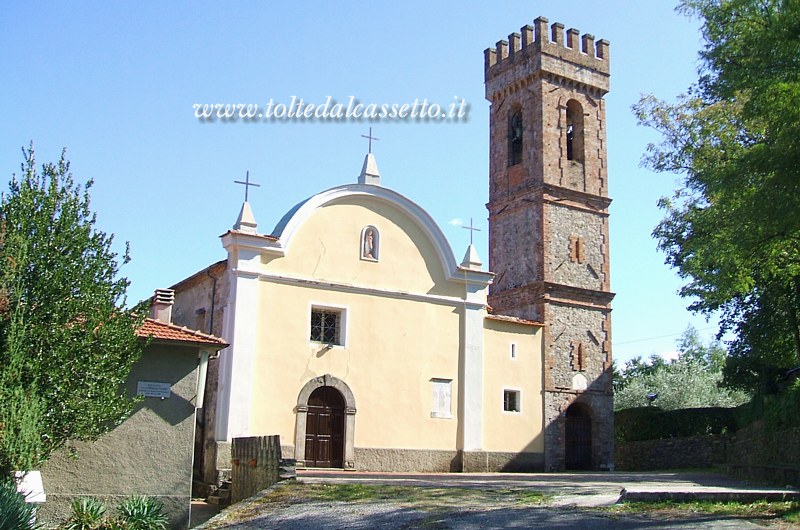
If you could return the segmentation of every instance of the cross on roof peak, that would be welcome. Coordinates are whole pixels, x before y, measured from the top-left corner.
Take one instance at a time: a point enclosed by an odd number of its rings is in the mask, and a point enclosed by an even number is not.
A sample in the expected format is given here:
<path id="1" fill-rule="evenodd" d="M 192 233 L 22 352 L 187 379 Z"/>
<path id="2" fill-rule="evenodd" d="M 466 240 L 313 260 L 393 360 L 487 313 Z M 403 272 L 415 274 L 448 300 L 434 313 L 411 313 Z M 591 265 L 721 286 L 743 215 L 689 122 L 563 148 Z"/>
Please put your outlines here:
<path id="1" fill-rule="evenodd" d="M 470 245 L 474 244 L 473 243 L 473 238 L 474 232 L 482 230 L 474 227 L 473 223 L 473 219 L 471 216 L 469 226 L 462 226 L 463 230 L 464 229 L 470 230 Z"/>
<path id="2" fill-rule="evenodd" d="M 246 179 L 245 181 L 241 181 L 235 180 L 234 183 L 241 184 L 245 186 L 245 202 L 248 202 L 248 197 L 249 187 L 260 187 L 260 184 L 252 183 L 250 182 L 249 175 L 249 169 L 246 173 Z"/>
<path id="3" fill-rule="evenodd" d="M 369 140 L 368 154 L 369 152 L 371 155 L 372 149 L 372 140 L 379 141 L 379 138 L 375 137 L 372 136 L 372 127 L 370 127 L 369 130 L 369 134 L 367 135 L 361 135 L 361 137 L 366 138 Z"/>

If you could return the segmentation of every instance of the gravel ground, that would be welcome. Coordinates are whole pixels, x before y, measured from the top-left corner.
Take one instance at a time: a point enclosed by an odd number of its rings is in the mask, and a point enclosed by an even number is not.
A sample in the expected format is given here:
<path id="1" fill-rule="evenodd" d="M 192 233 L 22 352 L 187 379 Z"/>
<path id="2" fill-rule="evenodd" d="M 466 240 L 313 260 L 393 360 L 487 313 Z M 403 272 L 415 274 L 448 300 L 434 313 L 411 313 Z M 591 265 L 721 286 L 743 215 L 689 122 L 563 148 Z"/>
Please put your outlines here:
<path id="1" fill-rule="evenodd" d="M 721 519 L 706 515 L 689 517 L 668 521 L 639 516 L 626 516 L 622 517 L 564 508 L 513 508 L 495 507 L 483 510 L 470 509 L 463 511 L 433 514 L 388 503 L 368 503 L 355 505 L 351 503 L 309 503 L 285 508 L 260 515 L 246 521 L 224 524 L 215 528 L 243 530 L 248 529 L 291 529 L 295 530 L 340 529 L 477 529 L 537 528 L 560 529 L 677 529 L 764 529 L 760 525 L 737 519 Z"/>
<path id="2" fill-rule="evenodd" d="M 770 522 L 763 520 L 756 522 L 724 516 L 678 512 L 673 514 L 643 515 L 617 514 L 558 502 L 558 498 L 545 499 L 541 504 L 521 503 L 510 500 L 488 499 L 454 491 L 454 495 L 428 502 L 381 500 L 345 502 L 282 498 L 276 501 L 273 494 L 268 490 L 227 510 L 198 528 L 206 530 L 293 529 L 409 529 L 416 528 L 435 529 L 494 529 L 517 528 L 578 529 L 705 529 L 762 529 Z M 768 524 L 771 530 L 790 527 L 784 525 Z M 280 490 L 280 485 L 271 491 Z"/>
<path id="3" fill-rule="evenodd" d="M 546 528 L 551 529 L 671 529 L 679 528 L 696 529 L 764 529 L 761 525 L 739 519 L 723 519 L 710 515 L 696 515 L 668 520 L 632 515 L 619 516 L 574 509 L 537 507 L 529 508 L 509 508 L 488 507 L 481 509 L 470 508 L 463 511 L 437 512 L 433 513 L 388 503 L 319 503 L 313 502 L 285 507 L 267 512 L 238 522 L 230 521 L 209 528 L 240 530 L 261 528 L 303 530 L 363 529 L 382 528 L 402 529 L 411 528 L 442 529 Z"/>

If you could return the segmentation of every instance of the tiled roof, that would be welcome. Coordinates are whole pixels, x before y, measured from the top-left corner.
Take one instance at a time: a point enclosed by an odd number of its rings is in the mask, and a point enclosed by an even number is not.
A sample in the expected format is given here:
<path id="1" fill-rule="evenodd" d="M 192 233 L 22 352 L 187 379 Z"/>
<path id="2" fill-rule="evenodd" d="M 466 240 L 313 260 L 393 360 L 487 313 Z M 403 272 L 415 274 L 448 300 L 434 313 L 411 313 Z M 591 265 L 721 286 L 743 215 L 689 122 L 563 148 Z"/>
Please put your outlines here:
<path id="1" fill-rule="evenodd" d="M 488 319 L 511 322 L 529 325 L 539 326 L 543 326 L 543 324 L 539 322 L 510 316 L 502 315 L 487 314 L 486 317 Z"/>
<path id="2" fill-rule="evenodd" d="M 240 230 L 234 229 L 230 229 L 219 237 L 223 237 L 229 233 L 238 234 L 255 237 L 256 238 L 260 238 L 275 242 L 280 241 L 279 237 L 271 235 L 265 234 L 255 234 Z"/>
<path id="3" fill-rule="evenodd" d="M 137 335 L 144 338 L 151 338 L 156 340 L 160 340 L 204 345 L 217 346 L 221 349 L 229 345 L 223 340 L 215 336 L 202 333 L 198 331 L 153 319 L 148 317 L 137 331 Z"/>

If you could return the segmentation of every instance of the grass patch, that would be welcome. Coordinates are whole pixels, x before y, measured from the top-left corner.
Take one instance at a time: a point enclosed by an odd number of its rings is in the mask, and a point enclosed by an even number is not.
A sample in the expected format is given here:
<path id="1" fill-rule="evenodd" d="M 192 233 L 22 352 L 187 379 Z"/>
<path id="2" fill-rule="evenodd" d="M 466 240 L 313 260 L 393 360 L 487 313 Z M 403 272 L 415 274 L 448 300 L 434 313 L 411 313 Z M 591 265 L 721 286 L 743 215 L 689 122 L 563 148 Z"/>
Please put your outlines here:
<path id="1" fill-rule="evenodd" d="M 255 517 L 271 508 L 278 509 L 289 504 L 297 504 L 309 502 L 324 503 L 352 503 L 389 502 L 419 510 L 437 513 L 457 508 L 490 506 L 494 504 L 515 505 L 539 505 L 546 501 L 549 497 L 527 488 L 503 488 L 487 489 L 448 487 L 439 488 L 410 486 L 365 484 L 304 483 L 300 481 L 285 481 L 267 491 L 254 501 L 231 509 L 231 516 L 241 520 Z"/>
<path id="2" fill-rule="evenodd" d="M 785 502 L 772 502 L 762 501 L 751 503 L 699 501 L 686 502 L 666 501 L 651 502 L 636 501 L 628 501 L 608 508 L 609 512 L 617 514 L 660 514 L 678 516 L 682 514 L 687 515 L 700 513 L 741 518 L 766 519 L 782 519 L 790 523 L 796 524 L 800 523 L 800 502 L 795 501 Z"/>
<path id="3" fill-rule="evenodd" d="M 500 488 L 486 489 L 451 487 L 429 487 L 365 484 L 332 484 L 328 483 L 308 484 L 299 483 L 295 493 L 301 495 L 305 501 L 348 502 L 366 502 L 389 501 L 405 505 L 412 505 L 420 507 L 435 507 L 458 506 L 466 504 L 484 504 L 494 502 L 500 503 L 539 504 L 546 498 L 541 492 L 520 488 Z"/>

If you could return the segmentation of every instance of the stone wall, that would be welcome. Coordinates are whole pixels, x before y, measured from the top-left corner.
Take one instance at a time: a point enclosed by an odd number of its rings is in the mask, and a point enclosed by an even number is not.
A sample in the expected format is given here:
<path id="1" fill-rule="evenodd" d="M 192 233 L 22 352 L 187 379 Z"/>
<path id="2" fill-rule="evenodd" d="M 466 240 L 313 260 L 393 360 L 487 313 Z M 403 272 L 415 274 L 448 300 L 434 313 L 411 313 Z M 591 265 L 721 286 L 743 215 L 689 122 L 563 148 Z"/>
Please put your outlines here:
<path id="1" fill-rule="evenodd" d="M 780 485 L 800 486 L 800 428 L 793 428 L 780 431 L 767 431 L 762 422 L 756 422 L 745 428 L 741 429 L 731 436 L 728 445 L 728 457 L 727 462 L 729 471 L 737 477 L 749 480 L 773 482 Z"/>
<path id="2" fill-rule="evenodd" d="M 616 468 L 620 471 L 641 471 L 692 468 L 710 468 L 722 465 L 726 462 L 726 458 L 729 435 L 708 435 L 680 438 L 673 438 L 622 443 L 618 442 L 616 446 Z"/>
<path id="3" fill-rule="evenodd" d="M 783 431 L 767 431 L 762 422 L 757 422 L 732 434 L 724 434 L 617 443 L 616 448 L 616 467 L 622 471 L 641 471 L 665 469 L 725 467 L 729 473 L 743 480 L 770 483 L 782 486 L 800 486 L 800 428 L 787 429 Z"/>

